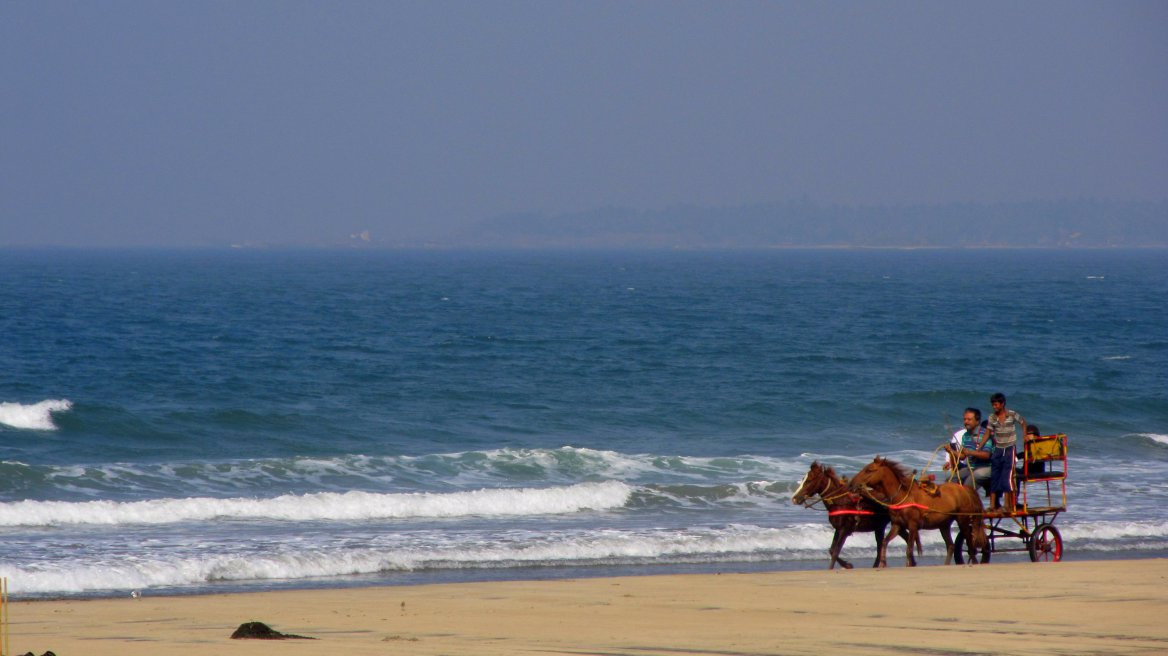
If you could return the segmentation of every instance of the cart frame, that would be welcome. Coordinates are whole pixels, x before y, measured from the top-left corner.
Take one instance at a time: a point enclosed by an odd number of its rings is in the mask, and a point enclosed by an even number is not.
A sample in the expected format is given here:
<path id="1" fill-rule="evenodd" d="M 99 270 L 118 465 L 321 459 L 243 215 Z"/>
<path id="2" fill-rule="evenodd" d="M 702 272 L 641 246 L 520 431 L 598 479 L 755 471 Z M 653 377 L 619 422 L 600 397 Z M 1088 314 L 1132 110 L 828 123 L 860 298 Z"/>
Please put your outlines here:
<path id="1" fill-rule="evenodd" d="M 992 553 L 1027 552 L 1033 562 L 1059 562 L 1064 554 L 1061 534 L 1054 524 L 1059 515 L 1067 510 L 1066 486 L 1067 470 L 1067 435 L 1061 434 L 1033 437 L 1025 440 L 1021 471 L 1016 472 L 1018 509 L 1013 514 L 1001 516 L 986 516 L 988 545 L 981 562 L 989 562 Z M 955 553 L 960 554 L 962 545 L 956 544 Z M 1022 541 L 1020 546 L 1013 544 L 1014 539 Z M 957 540 L 964 541 L 960 535 Z"/>

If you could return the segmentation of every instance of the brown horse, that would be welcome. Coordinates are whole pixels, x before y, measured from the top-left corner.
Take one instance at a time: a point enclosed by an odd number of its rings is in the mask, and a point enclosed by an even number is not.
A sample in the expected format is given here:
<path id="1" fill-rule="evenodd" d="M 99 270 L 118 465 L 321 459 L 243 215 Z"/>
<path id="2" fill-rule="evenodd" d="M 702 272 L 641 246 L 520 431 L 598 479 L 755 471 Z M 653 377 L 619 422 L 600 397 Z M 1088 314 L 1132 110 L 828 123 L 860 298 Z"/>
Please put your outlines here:
<path id="1" fill-rule="evenodd" d="M 953 523 L 957 522 L 960 533 L 968 547 L 971 562 L 976 562 L 976 551 L 989 549 L 984 523 L 982 503 L 975 491 L 959 483 L 946 483 L 936 486 L 935 494 L 918 483 L 907 469 L 897 463 L 878 456 L 851 479 L 850 488 L 865 495 L 888 508 L 891 524 L 898 531 L 906 528 L 911 538 L 907 551 L 907 566 L 915 566 L 911 545 L 916 544 L 920 553 L 919 533 L 920 529 L 936 529 L 940 531 L 946 545 L 946 564 L 953 562 L 954 548 L 950 531 Z M 891 532 L 880 552 L 882 559 L 881 566 L 887 565 L 884 556 Z"/>
<path id="2" fill-rule="evenodd" d="M 835 530 L 829 553 L 831 557 L 828 568 L 832 570 L 837 562 L 846 569 L 853 569 L 852 564 L 840 556 L 844 543 L 853 532 L 874 532 L 878 551 L 873 567 L 879 566 L 882 560 L 885 531 L 890 521 L 888 513 L 885 508 L 850 491 L 845 481 L 829 466 L 824 466 L 814 461 L 792 497 L 793 504 L 801 505 L 810 497 L 818 496 L 828 511 L 828 520 Z M 899 533 L 903 539 L 908 540 L 908 532 L 902 529 Z"/>

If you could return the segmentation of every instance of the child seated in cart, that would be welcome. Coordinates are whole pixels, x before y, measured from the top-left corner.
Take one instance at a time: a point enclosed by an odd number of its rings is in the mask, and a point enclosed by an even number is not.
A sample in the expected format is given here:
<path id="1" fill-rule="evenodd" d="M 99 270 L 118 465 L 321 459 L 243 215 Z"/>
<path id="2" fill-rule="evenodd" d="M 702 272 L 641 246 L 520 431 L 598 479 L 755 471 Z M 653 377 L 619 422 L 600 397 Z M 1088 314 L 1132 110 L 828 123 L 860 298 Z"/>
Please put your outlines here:
<path id="1" fill-rule="evenodd" d="M 1045 472 L 1045 463 L 1040 461 L 1027 464 L 1024 460 L 1020 459 L 1016 468 L 1016 480 L 1020 481 L 1025 480 L 1027 474 L 1033 475 Z M 1038 425 L 1028 424 L 1025 431 L 1024 442 L 1029 442 L 1042 436 Z M 1024 448 L 1020 454 L 1023 459 L 1027 456 Z"/>

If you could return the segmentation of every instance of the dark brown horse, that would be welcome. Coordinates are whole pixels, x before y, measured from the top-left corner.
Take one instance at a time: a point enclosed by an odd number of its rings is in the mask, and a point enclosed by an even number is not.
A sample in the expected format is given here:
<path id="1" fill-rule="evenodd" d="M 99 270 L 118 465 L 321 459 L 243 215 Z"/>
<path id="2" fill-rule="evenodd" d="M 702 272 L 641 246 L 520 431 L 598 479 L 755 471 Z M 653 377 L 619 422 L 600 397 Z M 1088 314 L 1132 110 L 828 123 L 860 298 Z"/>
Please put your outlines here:
<path id="1" fill-rule="evenodd" d="M 835 530 L 829 553 L 831 557 L 828 568 L 832 570 L 837 562 L 846 569 L 852 569 L 853 565 L 840 556 L 844 543 L 853 532 L 874 532 L 878 552 L 873 568 L 881 564 L 885 532 L 890 521 L 888 513 L 884 507 L 849 490 L 846 482 L 837 475 L 832 467 L 820 465 L 817 461 L 812 463 L 792 498 L 793 504 L 802 505 L 808 498 L 818 496 L 828 511 L 828 520 Z M 901 538 L 908 540 L 908 531 L 900 530 Z"/>
<path id="2" fill-rule="evenodd" d="M 946 545 L 946 564 L 953 562 L 954 548 L 950 530 L 955 521 L 968 548 L 971 562 L 977 562 L 976 551 L 989 549 L 984 523 L 982 503 L 975 491 L 959 483 L 943 483 L 930 490 L 919 483 L 905 467 L 885 458 L 877 457 L 851 479 L 850 488 L 887 507 L 893 530 L 908 530 L 907 566 L 915 566 L 911 545 L 916 544 L 920 553 L 919 533 L 920 529 L 936 529 L 940 531 Z M 885 538 L 884 548 L 880 550 L 882 561 L 880 566 L 886 566 L 885 551 L 892 533 Z"/>

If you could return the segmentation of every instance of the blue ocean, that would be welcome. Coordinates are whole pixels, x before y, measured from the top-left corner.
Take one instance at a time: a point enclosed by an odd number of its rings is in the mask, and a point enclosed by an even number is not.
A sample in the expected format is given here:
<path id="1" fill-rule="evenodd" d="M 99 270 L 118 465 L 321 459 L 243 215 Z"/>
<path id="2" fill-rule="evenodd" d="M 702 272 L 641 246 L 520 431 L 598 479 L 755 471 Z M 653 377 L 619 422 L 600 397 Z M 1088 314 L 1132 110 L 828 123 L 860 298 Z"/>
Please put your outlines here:
<path id="1" fill-rule="evenodd" d="M 815 459 L 850 475 L 879 454 L 940 475 L 936 450 L 958 426 L 966 405 L 988 410 L 993 391 L 1045 433 L 1067 433 L 1069 444 L 1068 509 L 1058 519 L 1066 560 L 1168 556 L 1168 256 L 1153 250 L 785 250 L 746 252 L 104 251 L 0 251 L 0 569 L 14 598 L 189 594 L 272 589 L 631 574 L 826 568 L 831 532 L 822 509 L 792 505 L 792 491 Z M 844 554 L 866 567 L 875 552 L 870 534 L 851 538 Z M 944 546 L 934 532 L 924 540 L 926 566 L 939 564 Z M 994 562 L 1029 561 L 1025 554 L 1003 554 Z M 904 564 L 899 545 L 889 565 Z"/>

